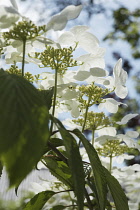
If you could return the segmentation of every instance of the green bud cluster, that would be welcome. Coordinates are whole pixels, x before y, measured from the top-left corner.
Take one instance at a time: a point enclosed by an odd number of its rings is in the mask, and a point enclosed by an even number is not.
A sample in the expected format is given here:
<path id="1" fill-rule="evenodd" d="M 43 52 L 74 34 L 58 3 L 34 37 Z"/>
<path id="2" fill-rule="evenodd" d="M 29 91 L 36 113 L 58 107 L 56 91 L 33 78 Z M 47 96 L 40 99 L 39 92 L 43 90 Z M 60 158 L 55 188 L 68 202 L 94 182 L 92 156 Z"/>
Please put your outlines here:
<path id="1" fill-rule="evenodd" d="M 41 32 L 45 32 L 45 26 L 37 26 L 31 21 L 22 21 L 15 24 L 15 25 L 9 32 L 5 32 L 4 31 L 3 36 L 5 40 L 9 40 L 11 39 L 24 41 L 33 39 L 40 35 Z"/>
<path id="2" fill-rule="evenodd" d="M 11 67 L 5 71 L 11 74 L 15 74 L 21 76 L 22 76 L 22 70 L 21 69 L 17 69 L 19 68 L 15 65 L 11 65 Z M 28 81 L 33 83 L 35 81 L 39 79 L 39 75 L 35 75 L 33 76 L 30 72 L 26 72 L 24 76 L 24 78 L 28 80 Z"/>
<path id="3" fill-rule="evenodd" d="M 105 89 L 94 84 L 94 82 L 89 85 L 85 86 L 83 85 L 79 87 L 79 91 L 80 91 L 79 97 L 78 99 L 80 103 L 80 108 L 83 109 L 81 108 L 85 109 L 87 106 L 88 104 L 88 107 L 91 107 L 92 105 L 101 103 L 103 99 L 102 97 L 106 96 L 109 92 L 109 90 L 107 89 Z M 86 97 L 89 99 L 87 100 L 82 97 Z"/>
<path id="4" fill-rule="evenodd" d="M 125 145 L 120 144 L 120 141 L 118 140 L 107 140 L 103 146 L 102 148 L 97 148 L 97 151 L 99 155 L 106 157 L 115 157 L 123 154 L 129 151 L 129 148 Z"/>
<path id="5" fill-rule="evenodd" d="M 95 131 L 99 127 L 101 128 L 109 126 L 110 124 L 109 118 L 105 116 L 106 115 L 102 112 L 100 113 L 96 113 L 91 111 L 92 112 L 88 112 L 87 115 L 85 127 L 85 129 L 89 130 L 93 130 Z M 74 120 L 72 121 L 79 125 L 82 126 L 84 122 L 85 114 L 82 116 L 83 117 L 76 120 Z"/>
<path id="6" fill-rule="evenodd" d="M 73 55 L 72 54 L 75 49 L 75 48 L 70 47 L 68 48 L 59 48 L 55 49 L 54 47 L 50 46 L 46 46 L 46 50 L 45 51 L 40 53 L 36 52 L 35 54 L 35 58 L 41 60 L 42 63 L 44 67 L 51 67 L 53 69 L 57 69 L 60 74 L 64 74 L 68 67 L 72 67 L 77 66 L 79 65 L 76 60 L 73 59 Z"/>
<path id="7" fill-rule="evenodd" d="M 21 70 L 22 69 L 17 69 L 19 68 L 15 65 L 11 65 L 11 67 L 5 71 L 11 74 L 22 75 Z"/>

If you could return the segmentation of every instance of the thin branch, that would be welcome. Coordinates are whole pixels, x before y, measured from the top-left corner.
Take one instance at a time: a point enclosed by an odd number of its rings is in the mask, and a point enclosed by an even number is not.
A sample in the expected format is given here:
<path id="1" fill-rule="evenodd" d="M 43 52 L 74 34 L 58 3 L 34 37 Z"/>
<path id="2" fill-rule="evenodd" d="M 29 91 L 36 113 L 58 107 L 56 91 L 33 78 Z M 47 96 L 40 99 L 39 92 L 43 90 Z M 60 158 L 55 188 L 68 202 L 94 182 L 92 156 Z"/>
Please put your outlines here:
<path id="1" fill-rule="evenodd" d="M 65 162 L 68 166 L 68 160 L 58 149 L 54 146 L 53 145 L 50 141 L 48 141 L 48 145 L 52 150 L 53 151 L 57 154 L 60 159 L 64 161 L 62 162 Z"/>

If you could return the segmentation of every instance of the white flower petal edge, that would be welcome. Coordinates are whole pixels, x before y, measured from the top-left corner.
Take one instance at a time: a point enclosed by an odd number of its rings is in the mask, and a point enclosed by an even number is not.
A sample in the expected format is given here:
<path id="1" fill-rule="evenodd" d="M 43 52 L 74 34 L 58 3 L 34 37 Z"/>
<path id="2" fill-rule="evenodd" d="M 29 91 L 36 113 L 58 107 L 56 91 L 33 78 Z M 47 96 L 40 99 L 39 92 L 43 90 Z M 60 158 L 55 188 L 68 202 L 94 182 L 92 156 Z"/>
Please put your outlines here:
<path id="1" fill-rule="evenodd" d="M 128 76 L 127 77 L 127 72 L 122 69 L 122 59 L 119 59 L 116 64 L 113 70 L 113 74 L 115 79 L 115 92 L 117 96 L 123 99 L 124 98 L 127 96 L 128 92 L 127 88 L 125 86 L 126 81 Z"/>
<path id="2" fill-rule="evenodd" d="M 134 158 L 136 156 L 133 155 L 123 154 L 119 156 L 115 158 L 115 159 L 118 164 L 122 164 L 124 160 L 130 160 Z"/>
<path id="3" fill-rule="evenodd" d="M 71 5 L 67 7 L 59 13 L 53 16 L 48 23 L 46 27 L 47 29 L 48 30 L 53 29 L 55 31 L 59 30 L 63 30 L 65 27 L 68 21 L 69 20 L 74 19 L 78 17 L 82 9 L 82 5 L 77 6 Z"/>
<path id="4" fill-rule="evenodd" d="M 68 20 L 74 19 L 78 17 L 82 9 L 82 5 L 74 6 L 76 5 L 70 5 L 68 6 L 64 9 L 62 10 L 60 14 L 65 16 L 67 19 Z"/>
<path id="5" fill-rule="evenodd" d="M 99 136 L 103 135 L 116 136 L 116 128 L 114 127 L 107 127 L 103 128 L 99 130 L 97 130 L 97 132 Z"/>
<path id="6" fill-rule="evenodd" d="M 14 8 L 18 11 L 18 6 L 16 0 L 10 0 L 10 1 Z"/>
<path id="7" fill-rule="evenodd" d="M 99 42 L 96 36 L 95 36 L 91 33 L 86 30 L 90 29 L 86 26 L 76 26 L 74 27 L 69 31 L 64 32 L 60 37 L 59 36 L 58 42 L 63 45 L 72 45 L 76 43 L 78 44 L 78 47 L 80 47 L 84 49 L 86 51 L 90 53 L 94 53 L 95 52 L 95 48 L 98 48 L 99 46 Z"/>
<path id="8" fill-rule="evenodd" d="M 138 114 L 128 114 L 122 118 L 121 121 L 116 122 L 116 124 L 122 125 L 127 123 L 127 122 L 133 118 L 136 118 L 134 117 L 138 116 Z"/>
<path id="9" fill-rule="evenodd" d="M 112 113 L 116 113 L 118 110 L 118 106 L 122 104 L 126 106 L 128 106 L 126 104 L 119 102 L 118 103 L 115 99 L 111 98 L 106 98 L 108 99 L 104 99 L 103 102 L 99 104 L 98 108 L 100 109 L 104 109 L 105 108 L 108 112 Z"/>
<path id="10" fill-rule="evenodd" d="M 131 138 L 137 138 L 139 135 L 140 134 L 136 131 L 128 131 L 126 132 L 126 136 L 127 136 Z"/>

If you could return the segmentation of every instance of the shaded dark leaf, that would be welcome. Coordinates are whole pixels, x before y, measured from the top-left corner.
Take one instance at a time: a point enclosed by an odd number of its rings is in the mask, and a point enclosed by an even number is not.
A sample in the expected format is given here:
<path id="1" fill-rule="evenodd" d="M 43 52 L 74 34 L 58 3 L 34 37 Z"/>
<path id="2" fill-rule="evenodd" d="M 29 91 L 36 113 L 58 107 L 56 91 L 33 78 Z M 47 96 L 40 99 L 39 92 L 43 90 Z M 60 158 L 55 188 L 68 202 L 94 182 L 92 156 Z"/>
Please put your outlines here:
<path id="1" fill-rule="evenodd" d="M 58 119 L 54 118 L 51 119 L 54 121 L 58 128 L 62 137 L 64 142 L 64 146 L 65 146 L 68 159 L 68 163 L 71 171 L 74 187 L 74 191 L 77 198 L 77 202 L 79 210 L 83 210 L 84 200 L 84 191 L 85 183 L 84 176 L 84 172 L 82 160 L 79 150 L 79 148 L 76 141 L 72 135 L 65 129 L 63 125 Z"/>
<path id="2" fill-rule="evenodd" d="M 42 210 L 42 209 L 45 204 L 55 193 L 56 192 L 50 191 L 41 191 L 43 192 L 39 193 L 32 198 L 26 205 L 23 209 L 24 210 Z"/>
<path id="3" fill-rule="evenodd" d="M 111 175 L 109 171 L 104 167 L 104 169 L 105 173 L 108 186 L 114 201 L 116 208 L 116 210 L 120 210 L 121 209 L 125 210 L 129 210 L 127 197 L 126 196 L 121 186 L 115 177 Z"/>
<path id="4" fill-rule="evenodd" d="M 54 159 L 56 158 L 50 157 L 45 157 L 43 158 L 45 162 L 47 167 L 54 176 L 66 185 L 71 188 L 73 188 L 71 173 L 69 167 L 62 161 L 58 161 Z"/>
<path id="5" fill-rule="evenodd" d="M 93 170 L 94 180 L 96 188 L 93 189 L 96 196 L 96 198 L 98 201 L 98 203 L 100 210 L 104 210 L 106 205 L 107 195 L 107 186 L 106 179 L 103 167 L 96 151 L 92 145 L 91 144 L 78 129 L 75 129 L 73 132 L 81 141 L 82 142 L 84 147 L 85 147 L 87 153 Z M 97 190 L 94 190 L 95 189 Z"/>

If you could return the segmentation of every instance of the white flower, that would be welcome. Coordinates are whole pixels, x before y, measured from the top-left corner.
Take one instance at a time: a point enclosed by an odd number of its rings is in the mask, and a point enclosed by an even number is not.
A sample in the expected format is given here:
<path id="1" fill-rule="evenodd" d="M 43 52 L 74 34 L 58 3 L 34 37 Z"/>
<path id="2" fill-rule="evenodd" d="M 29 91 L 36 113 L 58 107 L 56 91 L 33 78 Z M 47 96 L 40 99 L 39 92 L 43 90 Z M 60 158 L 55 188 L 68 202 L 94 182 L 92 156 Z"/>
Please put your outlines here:
<path id="1" fill-rule="evenodd" d="M 115 92 L 117 96 L 121 98 L 125 98 L 127 96 L 128 92 L 127 88 L 125 86 L 126 81 L 128 76 L 127 77 L 127 72 L 122 69 L 122 59 L 119 59 L 115 66 L 113 70 L 113 74 L 115 79 Z"/>
<path id="2" fill-rule="evenodd" d="M 98 137 L 95 139 L 96 143 L 99 143 L 101 145 L 104 145 L 108 140 L 113 141 L 114 140 L 118 140 L 120 139 L 115 136 L 105 135 L 101 135 L 103 136 Z M 96 147 L 97 147 L 97 146 L 96 145 Z M 98 146 L 99 146 L 99 145 L 98 145 Z"/>
<path id="3" fill-rule="evenodd" d="M 108 112 L 112 113 L 116 113 L 118 110 L 118 106 L 122 104 L 126 106 L 128 106 L 126 104 L 119 102 L 118 103 L 115 99 L 111 98 L 106 98 L 108 99 L 104 99 L 103 102 L 99 104 L 98 108 L 100 109 L 104 109 L 105 108 Z"/>
<path id="4" fill-rule="evenodd" d="M 53 16 L 48 23 L 46 27 L 47 30 L 53 29 L 55 31 L 64 29 L 66 25 L 69 20 L 74 19 L 78 17 L 82 9 L 82 5 L 77 6 L 71 5 L 69 6 L 68 6 L 63 10 L 59 13 Z"/>
<path id="5" fill-rule="evenodd" d="M 94 52 L 90 54 L 86 54 L 81 56 L 76 59 L 76 60 L 81 62 L 82 63 L 84 64 L 80 66 L 79 69 L 80 71 L 84 71 L 89 69 L 92 68 L 96 67 L 101 68 L 105 68 L 105 63 L 104 58 L 105 50 L 106 49 L 102 48 L 96 47 L 98 48 L 94 48 Z"/>
<path id="6" fill-rule="evenodd" d="M 73 75 L 75 75 L 75 72 L 73 71 L 66 71 L 64 75 L 58 73 L 57 84 L 58 85 L 59 85 L 58 89 L 59 87 L 59 91 L 60 90 L 65 88 L 62 86 L 60 86 L 60 85 L 67 84 L 69 84 L 66 86 L 74 85 L 74 83 L 72 83 L 76 80 L 74 78 L 73 80 Z M 47 89 L 53 86 L 54 86 L 55 80 L 55 74 L 50 72 L 44 72 L 39 75 L 43 77 L 42 83 L 41 81 L 41 85 L 45 88 L 43 89 Z M 76 83 L 75 85 L 77 85 Z"/>
<path id="7" fill-rule="evenodd" d="M 69 111 L 70 109 L 71 113 L 71 114 L 73 118 L 75 118 L 79 117 L 80 113 L 79 109 L 78 105 L 79 107 L 79 102 L 73 99 L 74 100 L 69 100 L 65 102 L 67 103 L 65 103 Z"/>
<path id="8" fill-rule="evenodd" d="M 133 155 L 123 154 L 115 158 L 115 160 L 118 164 L 122 164 L 124 160 L 130 160 L 134 158 L 136 156 Z"/>
<path id="9" fill-rule="evenodd" d="M 127 123 L 128 121 L 137 116 L 139 115 L 137 114 L 128 114 L 122 118 L 121 121 L 116 122 L 116 124 L 122 125 Z"/>
<path id="10" fill-rule="evenodd" d="M 139 150 L 140 152 L 140 145 L 133 139 L 131 138 L 137 138 L 139 135 L 139 133 L 135 131 L 127 131 L 126 134 L 120 134 L 116 135 L 120 140 L 126 143 L 126 145 L 130 148 L 135 148 Z"/>
<path id="11" fill-rule="evenodd" d="M 98 130 L 97 131 L 97 132 L 99 136 L 104 135 L 116 136 L 116 129 L 117 128 L 113 127 L 108 126 L 110 127 L 105 127 Z"/>
<path id="12" fill-rule="evenodd" d="M 72 130 L 77 128 L 78 129 L 81 131 L 82 130 L 82 126 L 78 125 L 74 122 L 73 121 L 72 119 L 68 118 L 62 121 L 62 122 L 66 127 L 67 128 Z"/>
<path id="13" fill-rule="evenodd" d="M 112 90 L 115 88 L 115 93 L 118 97 L 123 99 L 124 98 L 127 96 L 128 92 L 127 87 L 125 85 L 127 78 L 128 78 L 127 73 L 127 72 L 123 70 L 122 65 L 122 59 L 119 59 L 116 64 L 114 68 L 113 69 L 113 75 L 114 77 L 109 76 L 108 78 L 107 76 L 108 81 L 108 85 L 105 81 L 104 85 L 108 88 Z"/>
<path id="14" fill-rule="evenodd" d="M 86 51 L 90 53 L 94 53 L 94 49 L 98 47 L 99 47 L 99 43 L 98 39 L 91 33 L 86 31 L 89 29 L 87 26 L 76 26 L 74 27 L 69 31 L 65 32 L 59 37 L 58 42 L 63 45 L 75 45 L 75 43 L 78 43 L 78 46 L 82 48 Z"/>
<path id="15" fill-rule="evenodd" d="M 2 29 L 12 27 L 10 26 L 16 23 L 14 22 L 17 22 L 21 16 L 19 12 L 18 13 L 18 8 L 17 4 L 15 0 L 10 0 L 10 1 L 12 5 L 13 6 L 10 6 L 0 5 L 0 28 Z"/>

